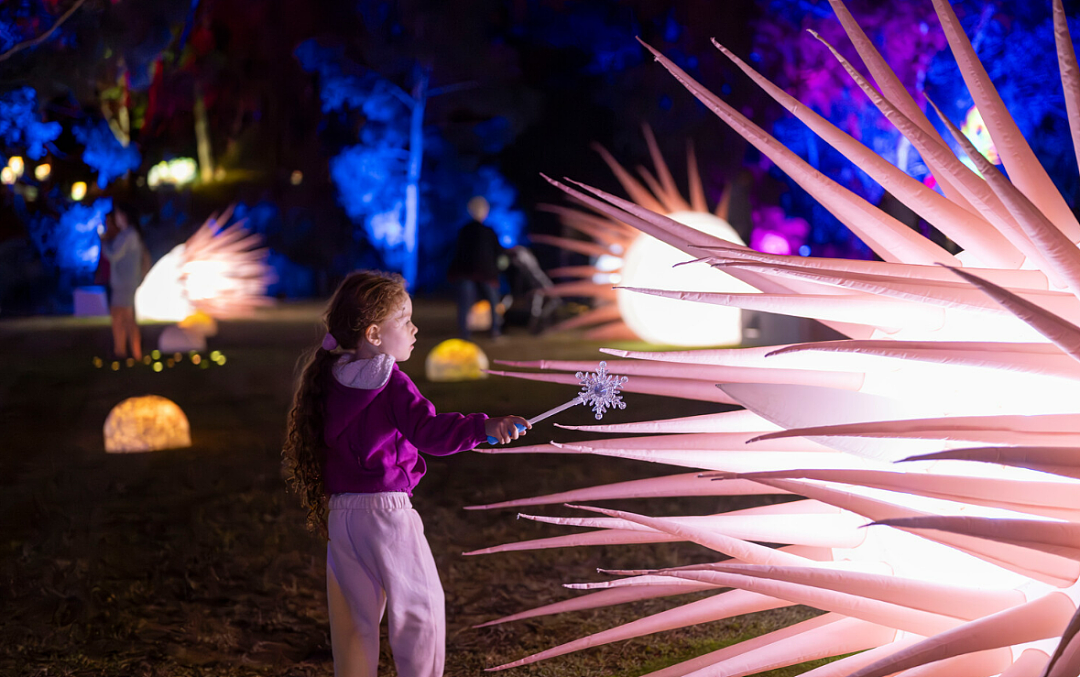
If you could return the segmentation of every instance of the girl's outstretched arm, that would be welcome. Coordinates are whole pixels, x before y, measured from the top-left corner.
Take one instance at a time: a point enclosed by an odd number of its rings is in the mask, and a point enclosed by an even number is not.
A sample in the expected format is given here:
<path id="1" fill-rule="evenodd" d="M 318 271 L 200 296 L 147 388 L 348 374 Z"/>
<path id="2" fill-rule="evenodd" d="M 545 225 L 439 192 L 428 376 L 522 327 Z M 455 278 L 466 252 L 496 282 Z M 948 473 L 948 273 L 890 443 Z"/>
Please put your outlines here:
<path id="1" fill-rule="evenodd" d="M 387 386 L 391 407 L 390 411 L 395 424 L 408 441 L 422 452 L 437 456 L 444 456 L 471 449 L 487 442 L 486 423 L 488 419 L 486 414 L 478 413 L 466 415 L 454 412 L 438 414 L 433 404 L 422 395 L 408 376 L 396 368 Z"/>

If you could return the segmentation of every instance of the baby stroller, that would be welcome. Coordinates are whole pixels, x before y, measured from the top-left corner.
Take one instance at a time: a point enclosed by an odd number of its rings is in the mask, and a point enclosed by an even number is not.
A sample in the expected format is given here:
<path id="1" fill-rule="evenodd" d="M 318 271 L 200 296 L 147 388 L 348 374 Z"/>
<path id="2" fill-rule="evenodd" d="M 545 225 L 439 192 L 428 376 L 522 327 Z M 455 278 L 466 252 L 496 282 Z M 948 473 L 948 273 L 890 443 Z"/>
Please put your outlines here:
<path id="1" fill-rule="evenodd" d="M 511 301 L 521 299 L 528 313 L 527 326 L 530 334 L 539 334 L 546 328 L 561 303 L 560 299 L 546 295 L 544 290 L 553 286 L 553 282 L 541 268 L 538 261 L 529 248 L 519 245 L 508 250 L 509 265 L 505 273 L 510 287 Z M 510 308 L 511 304 L 507 302 L 506 307 Z"/>

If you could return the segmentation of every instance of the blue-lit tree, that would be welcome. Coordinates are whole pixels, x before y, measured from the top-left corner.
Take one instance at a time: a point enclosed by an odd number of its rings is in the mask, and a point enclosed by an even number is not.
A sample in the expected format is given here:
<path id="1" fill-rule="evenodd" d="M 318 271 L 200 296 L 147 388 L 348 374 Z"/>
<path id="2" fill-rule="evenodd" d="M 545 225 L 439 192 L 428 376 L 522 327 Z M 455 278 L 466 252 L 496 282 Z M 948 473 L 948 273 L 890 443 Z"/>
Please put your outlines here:
<path id="1" fill-rule="evenodd" d="M 339 50 L 322 47 L 312 40 L 297 47 L 296 54 L 305 70 L 318 73 L 323 112 L 345 118 L 352 112 L 363 117 L 359 143 L 345 148 L 331 160 L 331 175 L 338 188 L 340 202 L 351 219 L 362 224 L 370 241 L 381 247 L 386 264 L 401 271 L 408 282 L 415 286 L 417 271 L 417 230 L 419 206 L 419 184 L 423 153 L 423 115 L 426 102 L 427 74 L 417 68 L 412 95 L 385 78 L 346 59 Z"/>
<path id="2" fill-rule="evenodd" d="M 431 253 L 440 252 L 445 259 L 455 227 L 465 220 L 464 205 L 470 196 L 490 192 L 494 197 L 493 223 L 505 244 L 515 245 L 524 227 L 524 215 L 512 209 L 514 192 L 493 166 L 470 170 L 455 146 L 445 141 L 433 127 L 425 128 L 424 117 L 429 97 L 460 88 L 453 85 L 430 91 L 428 70 L 416 64 L 411 70 L 409 91 L 372 70 L 361 67 L 343 55 L 343 49 L 323 46 L 308 40 L 298 47 L 295 54 L 305 70 L 318 74 L 322 108 L 330 124 L 341 126 L 359 125 L 359 143 L 345 146 L 330 162 L 331 176 L 338 190 L 338 199 L 349 218 L 362 225 L 366 239 L 380 251 L 383 265 L 402 272 L 411 285 L 419 284 L 420 230 L 425 230 L 424 245 Z M 474 126 L 484 151 L 495 152 L 502 147 L 507 131 L 497 116 Z M 433 180 L 421 182 L 426 157 L 434 172 Z"/>
<path id="3" fill-rule="evenodd" d="M 6 155 L 24 154 L 33 159 L 39 159 L 45 154 L 46 146 L 61 134 L 61 125 L 57 122 L 43 122 L 38 108 L 35 91 L 29 87 L 20 87 L 0 94 L 0 138 Z"/>
<path id="4" fill-rule="evenodd" d="M 1075 156 L 1068 141 L 1070 135 L 1056 54 L 1050 2 L 1019 2 L 975 3 L 968 0 L 957 7 L 958 15 L 990 77 L 1025 138 L 1065 198 L 1076 207 L 1080 185 Z M 974 104 L 950 52 L 941 51 L 929 64 L 925 85 L 926 92 L 959 127 Z M 1065 1 L 1072 36 L 1080 35 L 1080 3 Z"/>
<path id="5" fill-rule="evenodd" d="M 107 121 L 99 118 L 85 121 L 75 126 L 73 132 L 76 139 L 85 146 L 82 155 L 84 163 L 98 173 L 97 181 L 99 188 L 104 189 L 114 179 L 118 178 L 139 167 L 141 160 L 141 156 L 137 148 L 132 144 L 125 145 L 116 136 Z"/>
<path id="6" fill-rule="evenodd" d="M 25 309 L 63 309 L 69 302 L 70 287 L 90 282 L 98 262 L 100 247 L 98 229 L 111 206 L 110 199 L 72 199 L 70 189 L 73 182 L 88 179 L 87 169 L 96 173 L 99 189 L 138 166 L 141 157 L 136 147 L 121 142 L 100 112 L 109 110 L 100 93 L 108 83 L 117 83 L 116 70 L 139 66 L 128 45 L 143 41 L 143 35 L 131 30 L 117 30 L 117 19 L 134 7 L 72 1 L 22 0 L 0 4 L 0 157 L 5 164 L 12 156 L 26 157 L 24 174 L 8 173 L 0 200 L 6 221 L 2 236 L 10 239 L 1 264 L 4 290 L 21 287 L 16 277 L 35 270 L 34 298 L 17 303 Z M 37 255 L 30 266 L 25 259 L 30 251 Z M 175 3 L 168 0 L 153 11 Z"/>

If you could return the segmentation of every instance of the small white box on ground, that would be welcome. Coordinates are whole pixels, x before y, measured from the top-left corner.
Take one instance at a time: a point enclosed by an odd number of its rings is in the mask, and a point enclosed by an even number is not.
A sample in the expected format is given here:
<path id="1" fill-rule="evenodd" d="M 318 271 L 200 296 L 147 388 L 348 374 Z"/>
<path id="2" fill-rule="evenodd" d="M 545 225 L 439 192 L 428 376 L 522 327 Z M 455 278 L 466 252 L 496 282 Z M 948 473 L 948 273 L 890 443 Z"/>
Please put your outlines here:
<path id="1" fill-rule="evenodd" d="M 105 287 L 101 286 L 76 287 L 73 293 L 74 316 L 109 316 L 109 309 Z"/>

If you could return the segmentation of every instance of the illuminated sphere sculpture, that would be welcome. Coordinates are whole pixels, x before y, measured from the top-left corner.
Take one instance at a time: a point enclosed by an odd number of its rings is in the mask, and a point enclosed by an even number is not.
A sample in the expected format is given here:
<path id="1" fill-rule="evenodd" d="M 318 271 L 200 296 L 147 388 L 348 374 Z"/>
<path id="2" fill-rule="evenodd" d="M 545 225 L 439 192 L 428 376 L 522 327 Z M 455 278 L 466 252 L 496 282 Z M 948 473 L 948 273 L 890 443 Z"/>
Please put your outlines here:
<path id="1" fill-rule="evenodd" d="M 1080 225 L 1021 135 L 946 0 L 933 0 L 940 23 L 1009 178 L 977 150 L 948 119 L 949 132 L 980 174 L 960 162 L 840 0 L 829 1 L 877 86 L 838 55 L 851 77 L 918 152 L 943 190 L 941 195 L 905 174 L 766 79 L 724 47 L 716 45 L 739 69 L 820 137 L 965 250 L 955 257 L 820 173 L 657 51 L 645 46 L 695 97 L 802 186 L 879 255 L 881 262 L 809 258 L 758 253 L 677 222 L 661 212 L 587 186 L 552 183 L 598 212 L 680 249 L 688 260 L 702 258 L 761 290 L 759 294 L 650 290 L 641 293 L 817 319 L 847 336 L 846 340 L 758 348 L 655 352 L 606 350 L 610 372 L 631 377 L 623 390 L 738 405 L 735 410 L 690 417 L 581 427 L 622 437 L 487 451 L 596 454 L 685 467 L 684 473 L 476 507 L 505 508 L 567 503 L 586 517 L 522 517 L 591 531 L 492 547 L 472 554 L 571 546 L 691 541 L 717 552 L 716 563 L 607 573 L 603 580 L 569 585 L 586 594 L 491 621 L 487 625 L 690 592 L 713 591 L 713 595 L 501 665 L 503 670 L 633 637 L 802 603 L 826 613 L 650 674 L 654 677 L 739 677 L 819 659 L 838 659 L 803 673 L 807 677 L 1076 677 L 1080 666 Z M 759 494 L 802 498 L 713 516 L 661 517 L 582 504 L 611 499 Z M 1055 37 L 1070 129 L 1080 154 L 1080 75 L 1061 0 L 1054 0 Z M 515 362 L 515 366 L 567 372 L 590 368 L 595 362 Z M 569 375 L 517 372 L 519 378 L 567 384 Z"/>
<path id="2" fill-rule="evenodd" d="M 591 257 L 591 265 L 559 268 L 548 271 L 549 276 L 566 280 L 545 290 L 546 295 L 592 297 L 593 309 L 554 326 L 552 330 L 585 328 L 589 339 L 638 339 L 652 343 L 690 347 L 738 345 L 742 337 L 742 311 L 737 308 L 703 308 L 666 297 L 644 297 L 626 289 L 640 287 L 671 290 L 725 291 L 754 294 L 757 289 L 722 271 L 691 267 L 674 267 L 686 261 L 685 255 L 676 248 L 608 216 L 555 205 L 540 207 L 559 215 L 565 226 L 589 237 L 591 241 L 539 234 L 532 235 L 532 240 Z M 634 203 L 740 247 L 745 244 L 726 219 L 728 197 L 723 198 L 714 213 L 708 210 L 692 146 L 688 148 L 689 200 L 682 196 L 648 125 L 642 129 L 653 161 L 653 173 L 639 166 L 648 187 L 637 180 L 602 147 L 595 147 Z"/>
<path id="3" fill-rule="evenodd" d="M 225 318 L 250 315 L 256 307 L 270 305 L 272 301 L 265 295 L 267 287 L 274 279 L 273 271 L 266 262 L 267 250 L 261 249 L 262 237 L 246 230 L 243 220 L 224 228 L 231 215 L 231 208 L 220 216 L 213 215 L 184 243 L 177 246 L 154 264 L 135 293 L 135 311 L 140 319 L 180 322 L 199 311 L 213 318 Z"/>
<path id="4" fill-rule="evenodd" d="M 425 373 L 428 380 L 434 382 L 446 382 L 476 380 L 486 378 L 486 372 L 489 367 L 489 360 L 481 348 L 474 343 L 460 339 L 449 339 L 440 343 L 430 351 L 425 361 Z"/>
<path id="5" fill-rule="evenodd" d="M 116 405 L 110 412 L 104 424 L 104 440 L 106 453 L 124 453 L 145 452 L 187 447 L 191 447 L 190 428 L 186 416 L 179 406 L 167 398 L 152 395 L 128 398 Z"/>
<path id="6" fill-rule="evenodd" d="M 664 297 L 637 293 L 628 288 L 647 288 L 673 290 L 747 293 L 756 291 L 753 287 L 719 270 L 705 266 L 675 266 L 687 260 L 685 254 L 676 248 L 648 235 L 643 235 L 633 240 L 623 258 L 620 287 L 616 287 L 616 301 L 622 318 L 634 333 L 643 340 L 651 343 L 690 347 L 697 346 L 738 345 L 742 339 L 741 312 L 738 308 L 719 306 L 703 307 L 699 304 L 675 301 Z M 699 231 L 738 245 L 744 245 L 743 241 L 727 222 L 709 213 L 682 211 L 668 215 L 672 219 Z"/>

